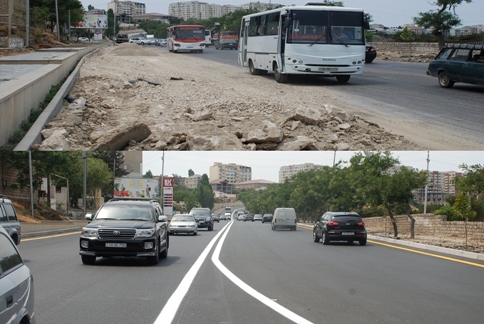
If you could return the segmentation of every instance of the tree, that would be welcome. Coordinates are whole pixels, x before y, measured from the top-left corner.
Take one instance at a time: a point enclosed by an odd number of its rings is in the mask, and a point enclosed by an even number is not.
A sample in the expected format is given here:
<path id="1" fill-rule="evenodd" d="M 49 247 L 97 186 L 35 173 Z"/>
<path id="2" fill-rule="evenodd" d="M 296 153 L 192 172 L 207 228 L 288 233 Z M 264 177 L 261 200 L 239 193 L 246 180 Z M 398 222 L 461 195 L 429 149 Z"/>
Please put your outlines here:
<path id="1" fill-rule="evenodd" d="M 414 21 L 416 24 L 425 28 L 433 28 L 432 34 L 433 34 L 437 37 L 439 45 L 439 49 L 441 49 L 445 46 L 444 37 L 444 32 L 451 29 L 453 27 L 461 25 L 461 20 L 455 13 L 455 8 L 464 2 L 471 4 L 472 0 L 438 0 L 432 4 L 440 8 L 437 10 L 433 10 L 424 13 L 420 12 L 418 17 L 414 17 Z"/>
<path id="2" fill-rule="evenodd" d="M 414 41 L 414 33 L 411 31 L 406 27 L 404 27 L 404 28 L 400 34 L 399 33 L 399 37 L 402 41 L 406 42 L 410 42 Z"/>
<path id="3" fill-rule="evenodd" d="M 151 179 L 153 178 L 153 174 L 152 174 L 151 170 L 149 170 L 141 177 Z"/>
<path id="4" fill-rule="evenodd" d="M 465 164 L 461 164 L 460 168 L 467 172 L 465 176 L 456 178 L 455 181 L 456 186 L 459 191 L 464 192 L 476 197 L 482 195 L 484 192 L 484 166 L 479 164 L 469 166 Z"/>
<path id="5" fill-rule="evenodd" d="M 209 182 L 207 174 L 203 174 L 200 182 L 197 187 L 195 191 L 195 196 L 200 205 L 205 208 L 209 208 L 212 209 L 214 205 L 215 199 L 213 190 Z"/>
<path id="6" fill-rule="evenodd" d="M 188 176 L 190 177 L 194 175 L 195 174 L 193 170 L 191 169 L 189 169 L 188 172 Z"/>
<path id="7" fill-rule="evenodd" d="M 84 9 L 82 3 L 78 0 L 66 0 L 62 1 L 58 1 L 59 27 L 67 25 L 69 18 L 69 12 L 71 25 L 76 25 L 84 19 Z M 49 25 L 52 34 L 56 24 L 56 11 L 55 0 L 31 0 L 30 2 L 31 10 L 35 12 L 36 24 L 43 22 L 48 22 L 41 25 Z M 40 9 L 33 9 L 38 8 Z"/>
<path id="8" fill-rule="evenodd" d="M 473 219 L 476 215 L 476 211 L 472 210 L 471 203 L 469 197 L 464 193 L 460 193 L 456 198 L 456 200 L 453 206 L 452 205 L 452 210 L 455 214 L 458 217 L 464 219 Z"/>

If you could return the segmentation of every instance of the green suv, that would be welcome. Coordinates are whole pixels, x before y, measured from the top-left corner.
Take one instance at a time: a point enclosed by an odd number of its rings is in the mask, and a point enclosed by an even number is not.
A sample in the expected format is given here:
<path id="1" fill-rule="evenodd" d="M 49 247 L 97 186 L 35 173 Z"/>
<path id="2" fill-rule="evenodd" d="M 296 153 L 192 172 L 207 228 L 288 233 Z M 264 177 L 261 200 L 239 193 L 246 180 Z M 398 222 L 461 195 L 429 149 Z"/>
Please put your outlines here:
<path id="1" fill-rule="evenodd" d="M 0 196 L 0 226 L 3 227 L 10 236 L 16 245 L 20 244 L 21 236 L 21 227 L 19 222 L 13 205 L 10 199 L 6 199 L 2 196 Z"/>
<path id="2" fill-rule="evenodd" d="M 473 45 L 457 44 L 447 46 L 441 50 L 434 60 L 431 61 L 426 74 L 438 78 L 438 82 L 441 87 L 446 88 L 452 87 L 454 83 L 459 82 L 480 85 L 484 85 L 484 45 Z"/>

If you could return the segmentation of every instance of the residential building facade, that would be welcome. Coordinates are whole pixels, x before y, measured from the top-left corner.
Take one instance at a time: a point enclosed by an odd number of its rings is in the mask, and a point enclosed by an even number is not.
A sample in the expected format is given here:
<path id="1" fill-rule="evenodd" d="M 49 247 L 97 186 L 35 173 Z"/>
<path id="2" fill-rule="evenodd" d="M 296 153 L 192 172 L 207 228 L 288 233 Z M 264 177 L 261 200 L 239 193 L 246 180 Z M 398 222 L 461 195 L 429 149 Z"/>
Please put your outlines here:
<path id="1" fill-rule="evenodd" d="M 298 172 L 310 170 L 311 169 L 320 168 L 324 167 L 321 165 L 317 165 L 313 163 L 306 163 L 302 164 L 285 166 L 282 166 L 279 171 L 279 183 L 282 183 L 293 175 Z"/>
<path id="2" fill-rule="evenodd" d="M 455 180 L 457 177 L 464 176 L 464 173 L 460 172 L 450 171 L 443 172 L 435 171 L 429 171 L 429 182 L 427 186 L 427 203 L 432 204 L 446 204 L 446 197 L 452 195 L 458 195 L 458 191 L 455 186 Z M 425 186 L 420 187 L 414 193 L 416 201 L 420 203 L 424 203 L 425 199 Z"/>
<path id="3" fill-rule="evenodd" d="M 212 166 L 210 167 L 209 178 L 213 180 L 227 180 L 231 184 L 236 184 L 241 182 L 248 181 L 252 179 L 252 171 L 250 167 L 239 165 L 233 163 L 225 164 L 217 162 Z"/>
<path id="4" fill-rule="evenodd" d="M 186 20 L 190 18 L 201 19 L 208 19 L 222 16 L 237 10 L 250 9 L 255 9 L 261 11 L 280 6 L 280 4 L 253 2 L 239 6 L 229 4 L 225 5 L 210 4 L 206 2 L 194 1 L 188 1 L 184 2 L 178 2 L 170 3 L 168 7 L 169 15 L 178 17 Z"/>
<path id="5" fill-rule="evenodd" d="M 242 190 L 245 189 L 254 189 L 258 190 L 259 189 L 263 189 L 267 188 L 270 184 L 274 184 L 274 182 L 267 180 L 259 179 L 261 180 L 252 180 L 239 183 L 235 185 L 236 189 Z"/>
<path id="6" fill-rule="evenodd" d="M 202 176 L 198 174 L 195 174 L 187 178 L 184 178 L 184 185 L 188 188 L 192 189 L 196 188 L 201 181 Z"/>
<path id="7" fill-rule="evenodd" d="M 133 22 L 133 16 L 137 15 L 141 15 L 146 13 L 146 5 L 143 3 L 128 1 L 111 0 L 111 2 L 107 4 L 108 9 L 112 9 L 116 16 L 117 22 L 129 24 Z"/>

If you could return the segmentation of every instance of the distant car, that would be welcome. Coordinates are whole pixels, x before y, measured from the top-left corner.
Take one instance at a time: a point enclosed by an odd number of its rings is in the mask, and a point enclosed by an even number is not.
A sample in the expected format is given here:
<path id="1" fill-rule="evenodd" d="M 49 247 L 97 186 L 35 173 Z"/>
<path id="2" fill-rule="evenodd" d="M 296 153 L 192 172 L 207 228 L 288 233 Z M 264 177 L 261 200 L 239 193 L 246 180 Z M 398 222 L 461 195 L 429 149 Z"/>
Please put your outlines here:
<path id="1" fill-rule="evenodd" d="M 0 227 L 3 227 L 10 236 L 16 245 L 20 244 L 21 238 L 21 228 L 20 223 L 17 217 L 15 209 L 11 200 L 7 199 L 0 195 Z"/>
<path id="2" fill-rule="evenodd" d="M 447 46 L 441 50 L 434 60 L 429 63 L 427 74 L 428 75 L 438 78 L 439 85 L 444 88 L 451 88 L 456 82 L 460 82 L 479 85 L 484 85 L 484 45 L 475 45 L 457 44 L 455 45 Z"/>
<path id="3" fill-rule="evenodd" d="M 147 44 L 150 45 L 156 45 L 156 41 L 157 42 L 155 38 L 151 38 L 147 39 Z"/>
<path id="4" fill-rule="evenodd" d="M 365 61 L 365 63 L 372 63 L 372 61 L 376 58 L 377 54 L 376 48 L 374 46 L 367 44 L 366 43 Z"/>
<path id="5" fill-rule="evenodd" d="M 189 213 L 189 214 L 194 216 L 197 222 L 198 228 L 207 228 L 208 232 L 213 230 L 214 223 L 212 218 L 211 213 L 209 208 L 192 208 Z"/>
<path id="6" fill-rule="evenodd" d="M 84 264 L 95 264 L 96 258 L 117 256 L 130 257 L 146 257 L 149 264 L 158 264 L 160 258 L 166 258 L 168 254 L 169 243 L 168 226 L 168 218 L 162 212 L 160 204 L 156 201 L 140 198 L 114 198 L 105 203 L 100 207 L 95 215 L 86 214 L 85 218 L 89 223 L 82 230 L 79 242 L 81 259 Z"/>
<path id="7" fill-rule="evenodd" d="M 236 50 L 238 49 L 238 45 L 236 40 L 232 39 L 221 39 L 223 40 L 219 40 L 215 45 L 215 48 L 216 50 L 221 49 L 219 50 L 227 49 Z"/>
<path id="8" fill-rule="evenodd" d="M 89 38 L 87 37 L 78 37 L 78 42 L 88 42 L 89 40 Z"/>
<path id="9" fill-rule="evenodd" d="M 239 214 L 237 218 L 238 221 L 245 221 L 246 215 L 244 214 Z"/>
<path id="10" fill-rule="evenodd" d="M 130 38 L 129 43 L 134 43 L 140 45 L 142 45 L 149 44 L 149 40 L 143 37 L 137 37 L 135 36 Z"/>
<path id="11" fill-rule="evenodd" d="M 254 221 L 262 221 L 262 214 L 255 214 L 254 217 Z"/>
<path id="12" fill-rule="evenodd" d="M 193 215 L 185 214 L 177 214 L 172 217 L 169 226 L 169 234 L 190 234 L 196 236 L 198 227 L 197 223 Z"/>
<path id="13" fill-rule="evenodd" d="M 167 39 L 160 39 L 159 42 L 159 46 L 164 47 L 168 46 L 167 45 Z"/>
<path id="14" fill-rule="evenodd" d="M 212 213 L 212 219 L 215 223 L 215 221 L 218 222 L 220 221 L 220 219 L 218 215 L 219 214 Z"/>
<path id="15" fill-rule="evenodd" d="M 245 221 L 252 221 L 253 223 L 254 219 L 254 215 L 252 214 L 247 214 L 244 220 Z"/>
<path id="16" fill-rule="evenodd" d="M 4 228 L 0 226 L 0 323 L 26 323 L 35 324 L 36 322 L 34 307 L 34 287 L 33 278 L 30 270 L 24 262 L 14 242 Z"/>
<path id="17" fill-rule="evenodd" d="M 263 216 L 261 222 L 262 223 L 268 222 L 272 222 L 273 215 L 271 214 L 263 214 Z"/>
<path id="18" fill-rule="evenodd" d="M 231 219 L 231 213 L 227 212 L 224 214 L 225 219 L 230 221 Z"/>
<path id="19" fill-rule="evenodd" d="M 313 228 L 313 241 L 317 243 L 321 240 L 325 246 L 331 241 L 346 241 L 351 244 L 355 241 L 358 241 L 360 245 L 366 245 L 367 239 L 367 233 L 362 218 L 356 212 L 327 212 L 317 220 Z"/>

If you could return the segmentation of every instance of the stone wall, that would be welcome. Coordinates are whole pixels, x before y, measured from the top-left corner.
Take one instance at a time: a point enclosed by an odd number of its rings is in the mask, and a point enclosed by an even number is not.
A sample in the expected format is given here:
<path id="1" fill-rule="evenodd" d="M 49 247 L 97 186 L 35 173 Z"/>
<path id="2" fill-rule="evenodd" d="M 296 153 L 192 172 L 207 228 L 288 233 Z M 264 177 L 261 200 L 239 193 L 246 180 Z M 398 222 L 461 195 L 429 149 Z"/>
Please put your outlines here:
<path id="1" fill-rule="evenodd" d="M 23 26 L 22 30 L 25 30 L 26 21 L 26 1 L 22 0 L 12 0 L 13 8 L 12 25 L 17 27 Z M 4 16 L 9 14 L 9 4 L 10 0 L 0 0 L 0 25 L 8 25 L 8 17 Z M 7 36 L 6 34 L 2 36 Z"/>
<path id="2" fill-rule="evenodd" d="M 438 43 L 420 42 L 372 42 L 371 45 L 375 46 L 378 53 L 385 52 L 391 52 L 398 53 L 402 55 L 430 54 L 436 55 L 439 51 Z"/>
<path id="3" fill-rule="evenodd" d="M 467 237 L 471 240 L 484 241 L 484 222 L 472 222 L 458 221 L 447 221 L 445 216 L 429 214 L 416 214 L 412 215 L 415 219 L 415 236 L 453 237 L 465 238 L 467 229 Z M 365 226 L 367 229 L 369 234 L 374 233 L 392 233 L 389 235 L 393 235 L 393 228 L 390 217 L 371 217 L 369 218 L 364 218 Z M 406 215 L 400 215 L 395 217 L 399 235 L 409 235 L 410 231 L 410 222 Z"/>

